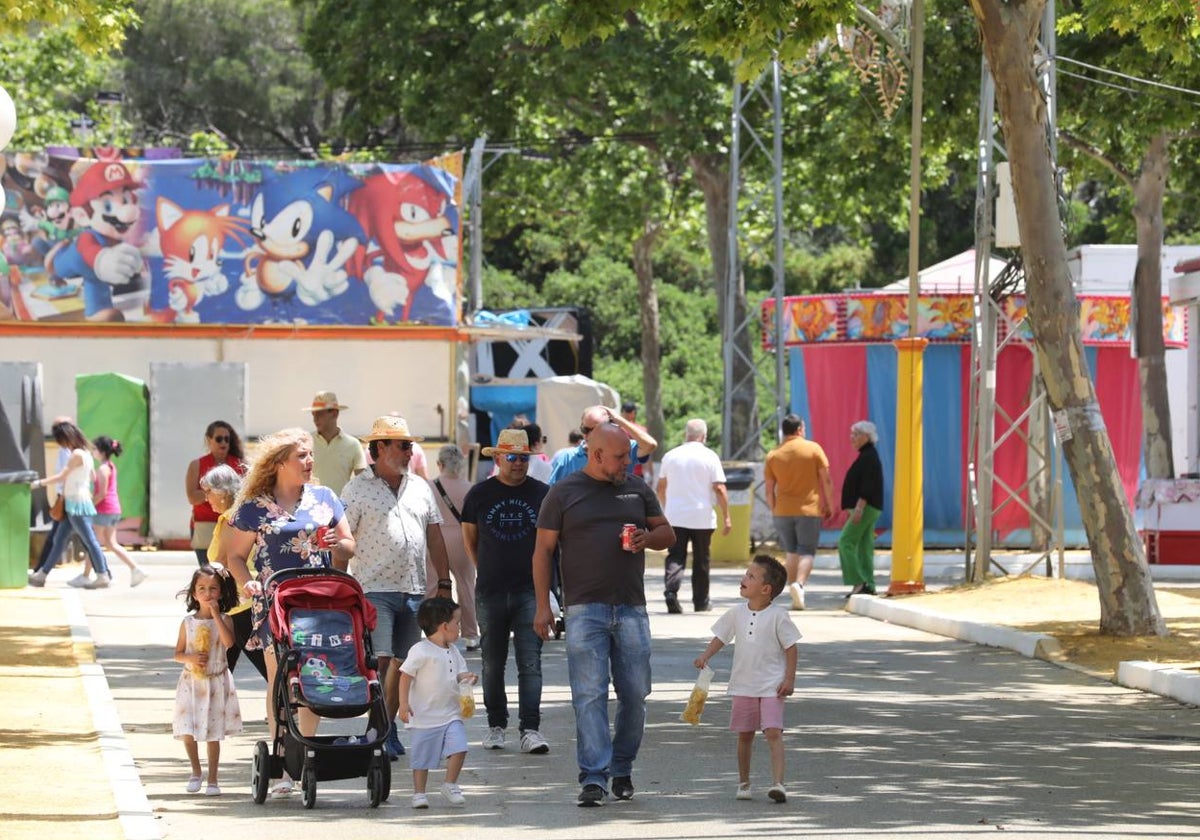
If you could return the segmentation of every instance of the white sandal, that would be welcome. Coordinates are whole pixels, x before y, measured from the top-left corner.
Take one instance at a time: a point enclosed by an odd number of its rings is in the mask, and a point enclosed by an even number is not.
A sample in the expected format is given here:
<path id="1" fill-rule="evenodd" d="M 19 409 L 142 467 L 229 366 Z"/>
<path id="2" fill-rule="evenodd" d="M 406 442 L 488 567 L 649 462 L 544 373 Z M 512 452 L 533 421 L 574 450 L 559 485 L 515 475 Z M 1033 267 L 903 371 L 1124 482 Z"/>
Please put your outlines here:
<path id="1" fill-rule="evenodd" d="M 294 784 L 291 779 L 284 778 L 272 785 L 269 790 L 270 797 L 274 799 L 289 797 L 293 792 Z"/>

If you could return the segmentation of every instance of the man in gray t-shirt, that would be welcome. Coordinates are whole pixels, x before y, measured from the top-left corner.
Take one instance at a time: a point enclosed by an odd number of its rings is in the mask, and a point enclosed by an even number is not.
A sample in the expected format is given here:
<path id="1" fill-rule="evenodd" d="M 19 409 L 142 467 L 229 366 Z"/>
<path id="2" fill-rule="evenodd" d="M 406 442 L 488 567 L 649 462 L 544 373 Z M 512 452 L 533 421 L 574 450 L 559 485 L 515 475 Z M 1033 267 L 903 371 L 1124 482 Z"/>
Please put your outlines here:
<path id="1" fill-rule="evenodd" d="M 616 424 L 602 424 L 588 434 L 586 467 L 552 486 L 539 511 L 533 570 L 537 602 L 535 630 L 545 640 L 553 630 L 549 593 L 555 548 L 562 547 L 561 571 L 567 629 L 566 638 L 569 679 L 576 720 L 580 791 L 578 805 L 588 807 L 605 804 L 610 777 L 613 795 L 620 800 L 633 798 L 632 765 L 640 746 L 645 722 L 645 698 L 650 692 L 650 636 L 643 581 L 646 549 L 666 549 L 676 539 L 653 491 L 639 478 L 626 476 L 630 455 L 629 436 Z M 607 706 L 610 672 L 618 703 L 613 732 L 609 731 Z M 629 552 L 622 547 L 622 526 L 635 525 Z"/>

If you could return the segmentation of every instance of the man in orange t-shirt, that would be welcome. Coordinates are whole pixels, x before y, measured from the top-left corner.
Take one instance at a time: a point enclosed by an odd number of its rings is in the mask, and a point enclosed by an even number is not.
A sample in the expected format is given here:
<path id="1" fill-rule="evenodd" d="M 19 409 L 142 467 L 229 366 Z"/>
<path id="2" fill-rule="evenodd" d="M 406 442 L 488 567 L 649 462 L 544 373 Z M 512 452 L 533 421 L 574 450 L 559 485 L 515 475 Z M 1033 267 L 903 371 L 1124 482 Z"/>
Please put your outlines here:
<path id="1" fill-rule="evenodd" d="M 805 608 L 804 586 L 811 572 L 818 543 L 822 518 L 830 518 L 833 513 L 833 490 L 827 457 L 818 443 L 805 439 L 805 422 L 795 414 L 787 414 L 781 424 L 783 442 L 767 456 L 764 470 L 766 497 L 771 510 L 781 546 L 784 550 L 789 592 L 793 609 L 801 610 Z"/>

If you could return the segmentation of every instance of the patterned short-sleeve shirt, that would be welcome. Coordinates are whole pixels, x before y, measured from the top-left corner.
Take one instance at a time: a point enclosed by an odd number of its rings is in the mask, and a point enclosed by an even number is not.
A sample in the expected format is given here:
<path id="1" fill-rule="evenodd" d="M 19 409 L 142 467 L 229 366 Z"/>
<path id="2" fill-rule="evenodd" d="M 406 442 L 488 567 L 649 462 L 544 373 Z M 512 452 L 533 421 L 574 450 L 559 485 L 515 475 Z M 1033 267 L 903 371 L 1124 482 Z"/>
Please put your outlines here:
<path id="1" fill-rule="evenodd" d="M 432 524 L 441 524 L 443 520 L 429 484 L 411 472 L 405 475 L 397 492 L 393 492 L 388 484 L 370 468 L 351 479 L 342 491 L 347 520 L 356 541 L 356 553 L 348 568 L 366 592 L 398 592 L 423 595 L 426 590 L 425 562 L 427 547 L 427 527 Z"/>

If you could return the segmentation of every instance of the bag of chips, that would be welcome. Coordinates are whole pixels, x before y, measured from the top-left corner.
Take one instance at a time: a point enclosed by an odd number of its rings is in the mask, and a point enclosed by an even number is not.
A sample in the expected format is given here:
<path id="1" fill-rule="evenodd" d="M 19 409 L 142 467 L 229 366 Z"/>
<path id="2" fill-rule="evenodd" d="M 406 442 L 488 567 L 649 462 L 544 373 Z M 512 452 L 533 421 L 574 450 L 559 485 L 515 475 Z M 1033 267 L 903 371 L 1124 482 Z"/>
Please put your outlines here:
<path id="1" fill-rule="evenodd" d="M 681 714 L 681 720 L 692 725 L 699 725 L 714 671 L 706 665 L 700 670 L 684 710 Z"/>

